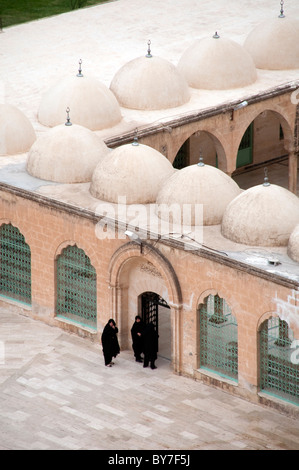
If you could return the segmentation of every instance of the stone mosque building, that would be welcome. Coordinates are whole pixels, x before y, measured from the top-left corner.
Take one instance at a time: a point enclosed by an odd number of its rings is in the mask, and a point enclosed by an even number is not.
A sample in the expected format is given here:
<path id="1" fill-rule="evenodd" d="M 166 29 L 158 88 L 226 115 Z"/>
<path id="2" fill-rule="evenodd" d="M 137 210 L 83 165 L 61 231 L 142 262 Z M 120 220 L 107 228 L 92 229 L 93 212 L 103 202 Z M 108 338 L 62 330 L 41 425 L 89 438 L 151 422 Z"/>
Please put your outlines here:
<path id="1" fill-rule="evenodd" d="M 159 335 L 159 355 L 168 360 L 173 372 L 201 381 L 258 403 L 266 404 L 295 415 L 299 412 L 299 235 L 298 163 L 299 141 L 299 2 L 241 2 L 232 1 L 229 9 L 225 1 L 185 0 L 183 10 L 179 0 L 121 0 L 5 29 L 0 35 L 0 52 L 2 59 L 0 119 L 0 303 L 12 305 L 24 314 L 99 342 L 103 327 L 111 316 L 117 321 L 121 350 L 131 349 L 130 329 L 137 314 L 154 323 Z"/>

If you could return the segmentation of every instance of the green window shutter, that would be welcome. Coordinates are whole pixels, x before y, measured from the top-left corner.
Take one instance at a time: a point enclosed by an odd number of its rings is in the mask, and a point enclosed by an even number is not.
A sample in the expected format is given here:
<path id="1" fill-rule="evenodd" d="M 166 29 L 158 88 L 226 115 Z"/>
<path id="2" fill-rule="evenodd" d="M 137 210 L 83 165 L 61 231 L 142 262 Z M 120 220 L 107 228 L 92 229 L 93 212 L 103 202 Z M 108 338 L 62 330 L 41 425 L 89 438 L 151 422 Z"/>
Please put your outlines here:
<path id="1" fill-rule="evenodd" d="M 96 273 L 95 269 L 91 264 L 90 260 L 83 250 L 75 246 L 69 246 L 63 250 L 57 261 L 57 290 L 56 313 L 57 317 L 63 318 L 89 328 L 97 329 L 97 301 L 96 278 Z"/>
<path id="2" fill-rule="evenodd" d="M 24 236 L 20 233 L 19 229 L 9 224 L 3 224 L 0 228 L 0 248 L 1 252 L 0 281 L 0 291 L 1 295 L 11 299 L 31 305 L 31 252 L 29 247 L 25 240 Z"/>

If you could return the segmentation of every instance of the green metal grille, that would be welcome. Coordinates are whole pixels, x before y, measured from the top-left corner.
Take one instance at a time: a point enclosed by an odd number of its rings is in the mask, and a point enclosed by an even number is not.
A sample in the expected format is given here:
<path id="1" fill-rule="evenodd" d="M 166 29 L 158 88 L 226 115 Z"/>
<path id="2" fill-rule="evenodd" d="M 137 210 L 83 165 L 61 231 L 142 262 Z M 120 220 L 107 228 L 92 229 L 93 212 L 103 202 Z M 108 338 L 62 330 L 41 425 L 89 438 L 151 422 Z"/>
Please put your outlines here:
<path id="1" fill-rule="evenodd" d="M 0 248 L 1 252 L 0 281 L 0 289 L 1 295 L 31 305 L 31 254 L 30 249 L 25 241 L 24 236 L 20 233 L 19 229 L 9 224 L 3 224 L 0 228 Z"/>
<path id="2" fill-rule="evenodd" d="M 57 296 L 56 313 L 58 317 L 64 318 L 69 320 L 91 328 L 96 329 L 97 325 L 97 309 L 96 286 L 96 272 L 89 259 L 86 255 L 83 250 L 75 246 L 69 246 L 62 252 L 57 261 Z"/>
<path id="3" fill-rule="evenodd" d="M 200 332 L 200 367 L 217 373 L 222 376 L 234 380 L 238 380 L 238 340 L 237 323 L 227 303 L 217 295 L 210 295 L 205 302 L 200 308 L 199 312 Z"/>
<path id="4" fill-rule="evenodd" d="M 262 391 L 299 405 L 299 365 L 291 363 L 291 355 L 294 350 L 290 347 L 293 339 L 293 333 L 286 322 L 277 317 L 273 317 L 262 324 L 260 332 L 260 387 Z"/>

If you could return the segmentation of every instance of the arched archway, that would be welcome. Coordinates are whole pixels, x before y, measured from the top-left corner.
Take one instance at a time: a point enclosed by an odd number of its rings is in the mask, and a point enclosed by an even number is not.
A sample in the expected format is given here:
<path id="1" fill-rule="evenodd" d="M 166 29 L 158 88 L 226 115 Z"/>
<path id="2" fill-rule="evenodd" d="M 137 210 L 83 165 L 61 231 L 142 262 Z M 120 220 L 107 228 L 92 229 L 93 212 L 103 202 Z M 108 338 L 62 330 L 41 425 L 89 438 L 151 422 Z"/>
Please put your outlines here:
<path id="1" fill-rule="evenodd" d="M 232 175 L 234 179 L 242 189 L 246 189 L 257 184 L 262 184 L 264 176 L 264 169 L 266 165 L 268 169 L 268 175 L 272 183 L 289 188 L 290 168 L 289 156 L 293 149 L 293 133 L 290 124 L 284 116 L 275 109 L 266 108 L 257 110 L 254 114 L 249 114 L 246 122 L 236 135 L 233 153 L 235 156 L 235 170 Z"/>
<path id="2" fill-rule="evenodd" d="M 177 153 L 173 163 L 174 168 L 181 169 L 190 165 L 197 164 L 201 155 L 204 159 L 204 163 L 218 168 L 225 172 L 227 168 L 226 155 L 222 144 L 218 138 L 215 135 L 208 131 L 203 129 L 204 130 L 199 130 L 190 135 L 181 146 Z"/>
<path id="3" fill-rule="evenodd" d="M 180 357 L 181 355 L 179 338 L 180 334 L 180 312 L 182 305 L 181 289 L 175 272 L 172 266 L 168 260 L 157 248 L 144 250 L 140 254 L 140 248 L 133 243 L 129 243 L 119 248 L 114 254 L 111 260 L 109 270 L 109 281 L 111 296 L 111 310 L 112 316 L 116 319 L 119 326 L 119 340 L 122 349 L 131 349 L 131 341 L 130 330 L 136 315 L 140 313 L 140 300 L 142 295 L 146 292 L 152 292 L 157 295 L 166 302 L 169 307 L 169 318 L 168 322 L 171 332 L 171 361 L 174 369 L 178 370 L 180 366 Z"/>

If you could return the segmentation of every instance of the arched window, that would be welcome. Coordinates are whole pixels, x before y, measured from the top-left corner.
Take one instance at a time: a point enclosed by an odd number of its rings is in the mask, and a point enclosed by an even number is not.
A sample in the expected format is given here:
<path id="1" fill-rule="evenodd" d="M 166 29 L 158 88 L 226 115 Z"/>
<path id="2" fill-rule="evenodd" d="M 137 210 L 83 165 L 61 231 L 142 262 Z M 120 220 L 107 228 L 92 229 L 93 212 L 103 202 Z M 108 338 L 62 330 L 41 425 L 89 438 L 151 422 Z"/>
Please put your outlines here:
<path id="1" fill-rule="evenodd" d="M 237 323 L 230 309 L 225 300 L 216 295 L 209 295 L 199 309 L 200 341 L 200 368 L 210 370 L 220 375 L 233 380 L 238 380 L 238 340 Z"/>
<path id="2" fill-rule="evenodd" d="M 259 341 L 260 345 L 260 390 L 272 395 L 285 400 L 290 401 L 299 405 L 299 365 L 297 360 L 293 360 L 294 354 L 294 349 L 292 348 L 293 336 L 293 332 L 288 326 L 287 322 L 277 317 L 272 317 L 263 323 L 260 329 Z"/>
<path id="3" fill-rule="evenodd" d="M 97 307 L 96 284 L 96 272 L 90 261 L 89 257 L 83 251 L 76 246 L 69 246 L 62 251 L 57 260 L 57 292 L 56 311 L 57 317 L 64 318 L 90 328 L 96 329 L 97 325 Z"/>
<path id="4" fill-rule="evenodd" d="M 0 228 L 0 251 L 1 255 L 0 266 L 0 292 L 3 296 L 31 305 L 31 252 L 29 247 L 19 229 L 9 224 L 3 224 Z"/>

